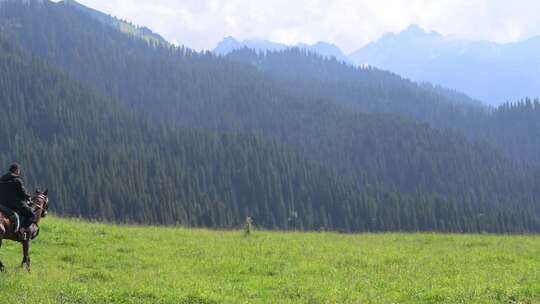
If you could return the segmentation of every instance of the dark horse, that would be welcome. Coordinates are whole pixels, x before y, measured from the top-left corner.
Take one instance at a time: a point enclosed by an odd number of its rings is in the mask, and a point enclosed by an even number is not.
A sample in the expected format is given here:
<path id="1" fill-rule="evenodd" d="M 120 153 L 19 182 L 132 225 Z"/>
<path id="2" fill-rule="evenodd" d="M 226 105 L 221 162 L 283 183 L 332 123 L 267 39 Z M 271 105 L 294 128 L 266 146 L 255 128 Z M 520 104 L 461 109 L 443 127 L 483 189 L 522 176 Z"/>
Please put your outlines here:
<path id="1" fill-rule="evenodd" d="M 30 237 L 26 240 L 22 239 L 20 235 L 14 231 L 15 225 L 9 217 L 0 212 L 0 248 L 4 239 L 10 240 L 22 243 L 23 249 L 23 259 L 20 267 L 26 266 L 27 271 L 30 271 L 30 261 L 29 252 L 31 241 L 37 237 L 39 233 L 39 223 L 41 218 L 46 216 L 48 212 L 48 190 L 44 191 L 45 192 L 36 191 L 36 195 L 32 197 L 30 205 L 35 215 L 36 221 L 30 228 Z M 0 260 L 0 271 L 4 271 L 4 266 Z"/>

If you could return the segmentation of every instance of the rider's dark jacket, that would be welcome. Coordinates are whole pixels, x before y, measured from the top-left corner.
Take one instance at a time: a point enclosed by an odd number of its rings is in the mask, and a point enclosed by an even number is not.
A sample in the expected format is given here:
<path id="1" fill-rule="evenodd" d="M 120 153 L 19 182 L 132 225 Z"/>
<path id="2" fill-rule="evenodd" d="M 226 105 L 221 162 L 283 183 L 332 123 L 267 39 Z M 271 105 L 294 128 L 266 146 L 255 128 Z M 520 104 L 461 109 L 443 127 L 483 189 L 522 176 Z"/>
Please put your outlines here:
<path id="1" fill-rule="evenodd" d="M 18 209 L 27 207 L 26 203 L 31 196 L 28 193 L 25 188 L 23 179 L 19 176 L 11 173 L 8 173 L 0 178 L 0 183 L 12 183 L 13 187 L 9 187 L 12 191 L 3 191 L 0 203 L 4 205 L 9 208 Z"/>

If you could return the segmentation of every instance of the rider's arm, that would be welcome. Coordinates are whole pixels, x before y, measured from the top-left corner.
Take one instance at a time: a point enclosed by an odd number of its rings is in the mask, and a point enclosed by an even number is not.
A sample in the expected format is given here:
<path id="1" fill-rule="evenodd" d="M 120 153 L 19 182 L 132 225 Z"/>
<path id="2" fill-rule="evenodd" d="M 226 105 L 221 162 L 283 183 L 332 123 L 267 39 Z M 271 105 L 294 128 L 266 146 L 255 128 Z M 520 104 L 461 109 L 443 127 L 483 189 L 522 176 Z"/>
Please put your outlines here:
<path id="1" fill-rule="evenodd" d="M 17 182 L 19 190 L 19 194 L 20 193 L 25 196 L 24 197 L 25 200 L 29 200 L 31 197 L 31 196 L 26 190 L 24 186 L 23 180 L 22 179 L 18 179 Z"/>

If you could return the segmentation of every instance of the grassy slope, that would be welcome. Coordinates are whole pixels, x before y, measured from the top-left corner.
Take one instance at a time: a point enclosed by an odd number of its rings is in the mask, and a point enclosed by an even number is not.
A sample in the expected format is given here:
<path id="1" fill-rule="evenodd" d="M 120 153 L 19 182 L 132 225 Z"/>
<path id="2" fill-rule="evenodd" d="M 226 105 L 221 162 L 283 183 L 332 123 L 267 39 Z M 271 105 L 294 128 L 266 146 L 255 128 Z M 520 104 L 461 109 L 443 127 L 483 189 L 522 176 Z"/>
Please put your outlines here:
<path id="1" fill-rule="evenodd" d="M 437 303 L 540 303 L 540 237 L 526 236 L 473 236 L 418 234 L 384 234 L 342 235 L 330 233 L 293 233 L 257 232 L 246 238 L 239 232 L 226 232 L 199 230 L 140 227 L 122 227 L 93 224 L 48 217 L 43 224 L 42 233 L 32 248 L 33 271 L 30 275 L 17 268 L 20 258 L 20 245 L 5 241 L 0 255 L 8 270 L 0 276 L 0 297 L 6 303 Z"/>

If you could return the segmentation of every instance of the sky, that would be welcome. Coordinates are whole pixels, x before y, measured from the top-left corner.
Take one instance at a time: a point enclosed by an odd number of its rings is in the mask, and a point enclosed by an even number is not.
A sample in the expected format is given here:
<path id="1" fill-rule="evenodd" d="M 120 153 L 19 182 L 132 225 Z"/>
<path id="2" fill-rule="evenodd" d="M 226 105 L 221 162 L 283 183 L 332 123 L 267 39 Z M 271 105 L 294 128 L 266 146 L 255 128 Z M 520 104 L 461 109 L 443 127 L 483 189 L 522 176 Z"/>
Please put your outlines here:
<path id="1" fill-rule="evenodd" d="M 213 49 L 224 37 L 232 36 L 240 40 L 258 38 L 292 45 L 300 42 L 311 43 L 322 41 L 333 43 L 349 53 L 378 38 L 386 32 L 399 32 L 411 24 L 417 24 L 429 31 L 436 31 L 444 35 L 456 38 L 494 41 L 503 43 L 521 40 L 540 34 L 540 19 L 537 14 L 540 10 L 540 1 L 536 0 L 150 0 L 77 0 L 82 4 L 140 25 L 144 25 L 176 44 L 183 45 L 199 50 Z"/>

